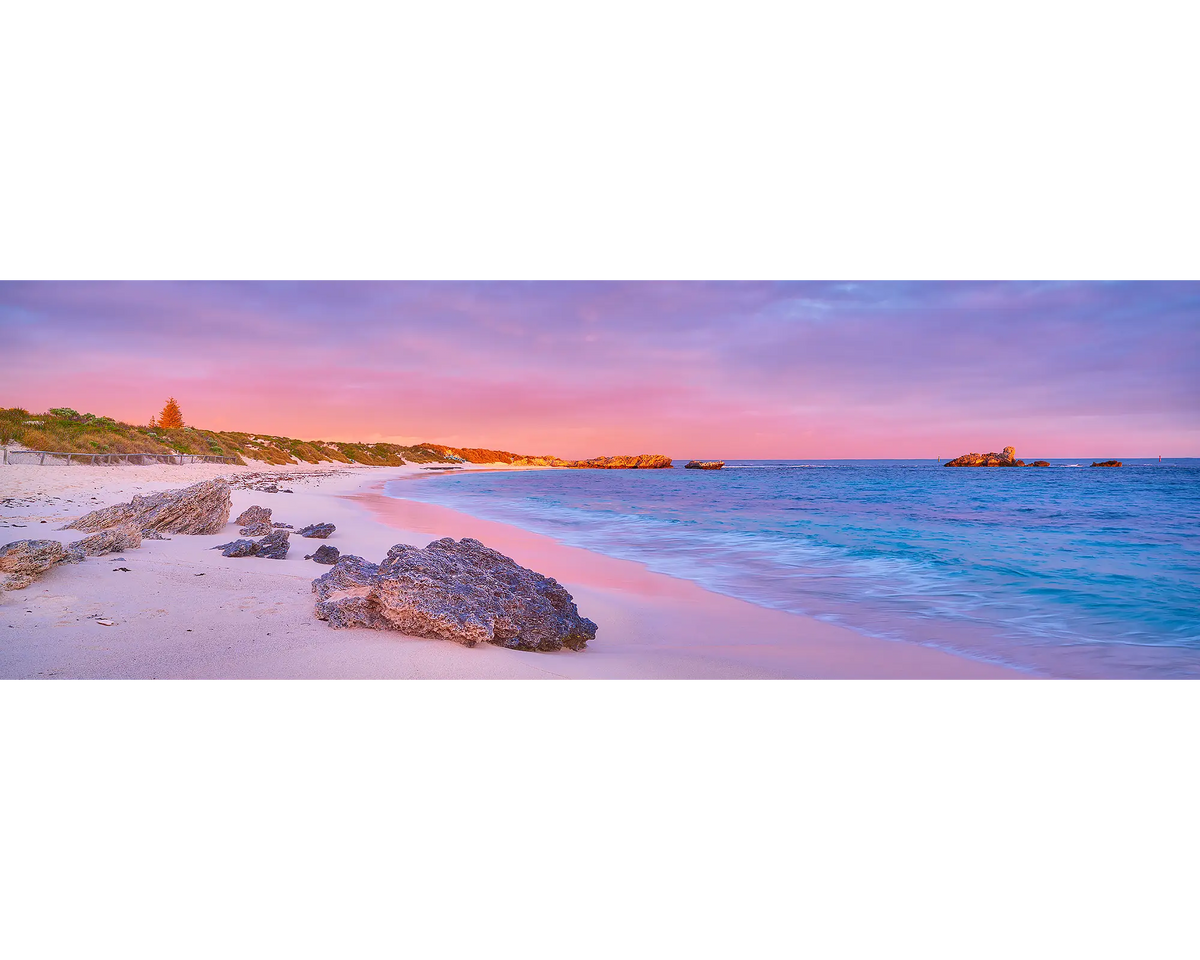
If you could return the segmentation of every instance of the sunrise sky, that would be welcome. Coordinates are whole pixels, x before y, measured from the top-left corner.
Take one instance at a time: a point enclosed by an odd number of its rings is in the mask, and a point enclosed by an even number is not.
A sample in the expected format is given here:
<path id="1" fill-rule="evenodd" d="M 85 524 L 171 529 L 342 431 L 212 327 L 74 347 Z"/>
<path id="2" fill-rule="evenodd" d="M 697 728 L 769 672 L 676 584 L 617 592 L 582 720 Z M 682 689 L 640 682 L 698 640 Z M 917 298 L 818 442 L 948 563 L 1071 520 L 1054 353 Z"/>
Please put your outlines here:
<path id="1" fill-rule="evenodd" d="M 0 282 L 0 406 L 23 406 L 35 412 L 59 405 L 142 424 L 173 394 L 190 424 L 315 439 L 425 441 L 572 457 L 652 451 L 682 458 L 948 457 L 1014 445 L 1022 457 L 1200 456 L 1200 283 L 412 283 L 60 283 Z"/>

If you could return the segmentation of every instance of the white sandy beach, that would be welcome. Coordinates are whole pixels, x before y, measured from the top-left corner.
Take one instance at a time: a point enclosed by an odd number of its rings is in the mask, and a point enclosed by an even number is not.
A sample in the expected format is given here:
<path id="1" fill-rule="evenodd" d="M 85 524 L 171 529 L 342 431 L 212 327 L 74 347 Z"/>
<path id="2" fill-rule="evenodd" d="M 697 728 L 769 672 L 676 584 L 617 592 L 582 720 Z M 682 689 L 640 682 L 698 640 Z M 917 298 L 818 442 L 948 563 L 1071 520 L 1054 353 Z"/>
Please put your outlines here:
<path id="1" fill-rule="evenodd" d="M 397 468 L 302 464 L 291 466 L 0 466 L 0 545 L 19 539 L 79 540 L 80 531 L 58 529 L 73 518 L 105 505 L 215 477 L 280 476 L 280 494 L 234 488 L 232 518 L 254 503 L 272 508 L 274 520 L 295 526 L 328 521 L 338 528 L 328 541 L 292 537 L 288 559 L 226 558 L 210 547 L 237 537 L 232 521 L 223 534 L 144 541 L 139 549 L 57 566 L 27 589 L 0 593 L 0 678 L 1004 678 L 1023 674 L 918 645 L 874 639 L 843 627 L 718 595 L 691 583 L 509 526 L 426 504 L 384 497 L 384 482 L 423 473 L 416 464 Z M 597 639 L 582 652 L 526 653 L 488 645 L 466 648 L 454 643 L 363 629 L 334 630 L 314 617 L 311 581 L 329 569 L 302 558 L 324 542 L 376 562 L 398 541 L 421 545 L 443 536 L 476 538 L 538 572 L 557 578 L 573 595 L 581 613 L 599 624 Z"/>

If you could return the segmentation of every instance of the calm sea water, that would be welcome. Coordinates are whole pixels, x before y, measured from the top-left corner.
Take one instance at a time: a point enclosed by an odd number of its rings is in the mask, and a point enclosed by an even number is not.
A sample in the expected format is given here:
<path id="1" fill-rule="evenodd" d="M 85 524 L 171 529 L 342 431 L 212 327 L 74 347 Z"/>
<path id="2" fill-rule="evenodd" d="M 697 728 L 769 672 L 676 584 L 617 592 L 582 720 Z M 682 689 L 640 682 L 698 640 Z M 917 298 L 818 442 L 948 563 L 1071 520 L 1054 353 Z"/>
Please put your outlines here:
<path id="1" fill-rule="evenodd" d="M 1090 461 L 1058 461 L 1050 468 L 947 469 L 927 461 L 730 461 L 723 471 L 664 470 L 624 471 L 571 470 L 461 473 L 389 484 L 389 495 L 437 504 L 552 536 L 563 542 L 646 564 L 654 570 L 695 581 L 712 590 L 768 606 L 839 622 L 876 636 L 931 645 L 1053 676 L 1120 677 L 1200 677 L 1200 460 L 1127 460 L 1121 469 L 1089 468 Z"/>

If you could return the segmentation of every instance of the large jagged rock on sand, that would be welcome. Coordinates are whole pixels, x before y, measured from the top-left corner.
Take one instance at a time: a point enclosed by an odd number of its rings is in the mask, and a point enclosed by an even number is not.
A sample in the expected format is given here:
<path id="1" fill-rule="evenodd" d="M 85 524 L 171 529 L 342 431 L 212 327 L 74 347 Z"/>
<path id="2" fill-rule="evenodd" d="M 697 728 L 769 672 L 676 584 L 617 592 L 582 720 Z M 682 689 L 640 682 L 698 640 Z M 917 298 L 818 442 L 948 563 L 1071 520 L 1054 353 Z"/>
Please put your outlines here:
<path id="1" fill-rule="evenodd" d="M 1024 461 L 1017 460 L 1014 447 L 1008 446 L 1003 449 L 1002 453 L 991 452 L 986 454 L 968 453 L 946 463 L 946 467 L 1002 467 L 1025 466 Z"/>
<path id="2" fill-rule="evenodd" d="M 319 564 L 328 565 L 332 565 L 336 563 L 340 556 L 340 552 L 337 547 L 325 544 L 317 549 L 313 555 L 306 555 L 304 559 L 310 559 Z"/>
<path id="3" fill-rule="evenodd" d="M 79 561 L 88 556 L 97 556 L 113 552 L 139 548 L 143 538 L 141 530 L 135 523 L 126 523 L 96 533 L 69 544 L 67 551 L 72 561 Z"/>
<path id="4" fill-rule="evenodd" d="M 722 469 L 725 465 L 725 461 L 699 461 L 693 460 L 685 464 L 685 469 L 714 470 Z"/>
<path id="5" fill-rule="evenodd" d="M 311 524 L 296 531 L 299 536 L 307 538 L 313 538 L 326 539 L 337 529 L 333 523 L 321 522 L 323 523 Z"/>
<path id="6" fill-rule="evenodd" d="M 207 480 L 182 489 L 165 491 L 147 496 L 135 496 L 130 502 L 106 507 L 88 514 L 68 525 L 63 529 L 100 530 L 126 523 L 135 523 L 142 531 L 151 530 L 166 533 L 200 535 L 218 534 L 228 522 L 231 510 L 230 486 L 224 480 Z"/>
<path id="7" fill-rule="evenodd" d="M 258 540 L 240 539 L 228 543 L 215 546 L 211 549 L 220 549 L 224 557 L 239 557 L 254 556 L 271 559 L 285 560 L 289 549 L 289 534 L 287 530 L 276 530 Z"/>
<path id="8" fill-rule="evenodd" d="M 0 583 L 0 590 L 14 590 L 26 588 L 54 565 L 67 559 L 67 553 L 61 543 L 55 540 L 21 540 L 9 543 L 0 549 L 0 574 L 5 574 Z"/>
<path id="9" fill-rule="evenodd" d="M 273 527 L 271 519 L 272 509 L 254 505 L 242 512 L 234 522 L 241 527 L 239 534 L 244 537 L 257 537 L 269 534 Z"/>
<path id="10" fill-rule="evenodd" d="M 469 537 L 457 542 L 447 537 L 421 549 L 407 544 L 395 544 L 379 566 L 352 555 L 342 556 L 330 571 L 312 583 L 318 597 L 315 614 L 335 627 L 363 626 L 378 629 L 393 629 L 414 636 L 452 640 L 469 647 L 484 642 L 519 650 L 554 651 L 564 647 L 579 651 L 596 636 L 597 624 L 580 616 L 571 596 L 558 582 L 521 566 L 509 558 Z"/>

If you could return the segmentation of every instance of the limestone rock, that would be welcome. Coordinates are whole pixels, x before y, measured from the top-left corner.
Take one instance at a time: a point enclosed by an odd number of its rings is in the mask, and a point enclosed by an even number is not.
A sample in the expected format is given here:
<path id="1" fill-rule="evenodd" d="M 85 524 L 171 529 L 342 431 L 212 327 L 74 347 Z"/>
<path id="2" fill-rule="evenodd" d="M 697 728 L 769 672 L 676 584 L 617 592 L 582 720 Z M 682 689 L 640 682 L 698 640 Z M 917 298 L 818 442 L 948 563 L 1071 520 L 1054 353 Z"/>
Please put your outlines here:
<path id="1" fill-rule="evenodd" d="M 1004 448 L 1002 453 L 991 452 L 986 454 L 968 453 L 946 463 L 946 467 L 1011 467 L 1025 465 L 1016 459 L 1014 448 L 1010 446 Z"/>
<path id="2" fill-rule="evenodd" d="M 217 545 L 211 549 L 222 549 L 222 555 L 226 557 L 239 557 L 252 556 L 256 554 L 258 545 L 254 540 L 246 539 L 239 539 L 225 544 Z"/>
<path id="3" fill-rule="evenodd" d="M 70 544 L 67 549 L 72 559 L 80 560 L 88 556 L 97 556 L 109 553 L 139 548 L 143 538 L 140 528 L 134 523 L 125 523 L 90 535 Z"/>
<path id="4" fill-rule="evenodd" d="M 1117 460 L 1108 460 L 1101 462 L 1094 462 L 1089 466 L 1094 467 L 1121 467 L 1123 463 Z"/>
<path id="5" fill-rule="evenodd" d="M 263 558 L 285 560 L 289 549 L 289 532 L 285 530 L 276 530 L 263 537 L 257 542 L 258 548 L 256 555 Z"/>
<path id="6" fill-rule="evenodd" d="M 520 650 L 554 651 L 564 647 L 580 651 L 596 634 L 597 624 L 580 616 L 571 596 L 558 582 L 521 566 L 509 558 L 469 537 L 457 542 L 447 537 L 423 548 L 397 543 L 379 566 L 352 555 L 342 556 L 329 572 L 313 582 L 313 591 L 317 594 L 316 615 L 336 627 L 363 626 L 378 629 L 394 629 L 413 636 L 453 640 L 469 647 L 481 641 Z"/>
<path id="7" fill-rule="evenodd" d="M 22 589 L 28 586 L 57 563 L 62 562 L 67 558 L 67 554 L 61 543 L 55 540 L 19 540 L 8 544 L 0 549 L 0 573 L 7 574 L 0 586 L 4 590 Z"/>
<path id="8" fill-rule="evenodd" d="M 142 531 L 151 530 L 169 533 L 204 535 L 219 533 L 228 521 L 231 510 L 231 495 L 229 486 L 224 480 L 207 480 L 182 489 L 166 491 L 146 496 L 135 496 L 130 502 L 106 507 L 88 514 L 68 525 L 65 529 L 100 530 L 131 522 L 137 524 Z"/>
<path id="9" fill-rule="evenodd" d="M 725 461 L 698 461 L 694 460 L 689 462 L 685 465 L 685 469 L 716 470 L 722 469 L 725 465 Z"/>
<path id="10" fill-rule="evenodd" d="M 1036 461 L 1032 462 L 1031 466 L 1036 467 L 1048 467 L 1052 465 L 1047 461 L 1041 460 Z"/>
<path id="11" fill-rule="evenodd" d="M 239 532 L 242 537 L 256 537 L 265 535 L 271 532 L 273 525 L 271 521 L 271 509 L 255 505 L 242 512 L 234 522 L 242 528 Z"/>
<path id="12" fill-rule="evenodd" d="M 314 554 L 305 556 L 305 559 L 311 559 L 320 564 L 331 565 L 337 562 L 340 556 L 340 552 L 338 548 L 330 545 L 323 545 L 318 548 Z"/>
<path id="13" fill-rule="evenodd" d="M 258 540 L 240 539 L 216 546 L 211 549 L 222 549 L 222 555 L 228 557 L 237 557 L 256 556 L 271 559 L 286 559 L 290 544 L 288 530 L 276 530 Z"/>
<path id="14" fill-rule="evenodd" d="M 307 538 L 327 539 L 336 529 L 335 525 L 331 523 L 318 523 L 309 525 L 296 531 L 298 535 Z"/>

